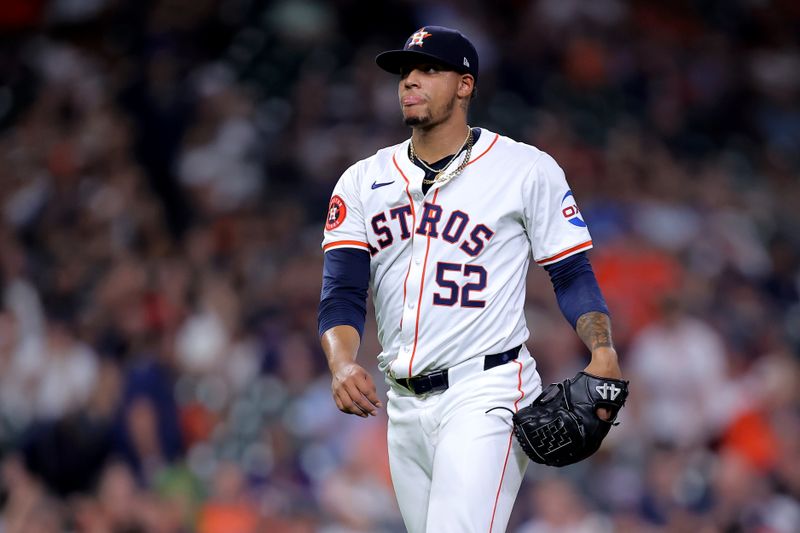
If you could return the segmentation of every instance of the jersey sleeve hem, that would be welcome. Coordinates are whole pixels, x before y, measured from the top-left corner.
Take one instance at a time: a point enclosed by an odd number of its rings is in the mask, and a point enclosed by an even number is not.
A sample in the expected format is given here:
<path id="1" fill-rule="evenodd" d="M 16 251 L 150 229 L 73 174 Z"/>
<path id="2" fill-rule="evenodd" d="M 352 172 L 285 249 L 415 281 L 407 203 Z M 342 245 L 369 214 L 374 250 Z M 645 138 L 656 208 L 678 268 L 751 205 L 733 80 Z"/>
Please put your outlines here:
<path id="1" fill-rule="evenodd" d="M 591 249 L 593 246 L 593 242 L 589 240 L 560 252 L 552 256 L 542 259 L 536 261 L 536 263 L 542 266 L 548 265 L 554 263 L 577 253 Z"/>
<path id="2" fill-rule="evenodd" d="M 345 248 L 354 248 L 363 249 L 369 252 L 370 248 L 368 243 L 354 240 L 342 240 L 340 241 L 334 241 L 323 245 L 323 251 L 326 252 L 334 249 Z"/>

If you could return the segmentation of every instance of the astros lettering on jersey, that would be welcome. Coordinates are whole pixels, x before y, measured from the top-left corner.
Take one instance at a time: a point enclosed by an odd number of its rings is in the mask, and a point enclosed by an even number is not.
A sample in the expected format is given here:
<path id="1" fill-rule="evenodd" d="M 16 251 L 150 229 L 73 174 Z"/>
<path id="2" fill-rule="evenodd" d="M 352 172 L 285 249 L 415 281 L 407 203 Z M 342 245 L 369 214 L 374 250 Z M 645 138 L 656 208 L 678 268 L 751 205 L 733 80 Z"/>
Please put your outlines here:
<path id="1" fill-rule="evenodd" d="M 407 156 L 409 141 L 382 150 L 350 167 L 339 179 L 330 202 L 322 249 L 353 248 L 365 249 L 371 254 L 370 282 L 382 352 L 379 356 L 380 369 L 395 378 L 404 378 L 454 366 L 474 356 L 502 352 L 523 343 L 529 336 L 523 313 L 526 275 L 531 255 L 540 266 L 550 264 L 592 247 L 592 240 L 560 167 L 547 153 L 484 129 L 473 149 L 473 157 L 460 176 L 445 184 L 435 183 L 424 196 L 421 189 L 423 170 L 412 163 Z M 457 167 L 465 156 L 462 152 L 445 171 Z"/>

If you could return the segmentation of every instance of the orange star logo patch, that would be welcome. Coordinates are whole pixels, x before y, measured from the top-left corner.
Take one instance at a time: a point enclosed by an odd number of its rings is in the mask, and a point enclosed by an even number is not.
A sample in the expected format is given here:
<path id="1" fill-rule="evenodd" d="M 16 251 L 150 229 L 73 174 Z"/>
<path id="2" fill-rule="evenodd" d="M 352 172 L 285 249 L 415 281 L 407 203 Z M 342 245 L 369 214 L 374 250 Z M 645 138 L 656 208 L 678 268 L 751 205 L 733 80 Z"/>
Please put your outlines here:
<path id="1" fill-rule="evenodd" d="M 325 229 L 329 231 L 339 227 L 346 218 L 347 210 L 345 203 L 339 195 L 334 195 L 331 199 L 326 220 Z"/>

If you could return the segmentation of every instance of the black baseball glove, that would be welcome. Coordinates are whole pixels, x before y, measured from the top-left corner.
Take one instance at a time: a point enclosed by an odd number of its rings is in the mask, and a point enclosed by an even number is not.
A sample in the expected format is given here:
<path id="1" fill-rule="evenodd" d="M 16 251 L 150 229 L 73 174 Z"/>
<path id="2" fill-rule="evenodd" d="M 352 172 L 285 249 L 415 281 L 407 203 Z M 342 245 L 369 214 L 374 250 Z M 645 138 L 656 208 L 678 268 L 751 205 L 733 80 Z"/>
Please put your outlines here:
<path id="1" fill-rule="evenodd" d="M 519 410 L 512 418 L 515 434 L 526 454 L 537 463 L 560 467 L 583 460 L 596 452 L 615 421 L 619 411 L 623 406 L 628 395 L 628 381 L 594 376 L 580 371 L 574 378 L 549 385 L 530 405 Z M 609 421 L 603 420 L 595 412 L 601 407 L 608 409 L 612 415 Z"/>

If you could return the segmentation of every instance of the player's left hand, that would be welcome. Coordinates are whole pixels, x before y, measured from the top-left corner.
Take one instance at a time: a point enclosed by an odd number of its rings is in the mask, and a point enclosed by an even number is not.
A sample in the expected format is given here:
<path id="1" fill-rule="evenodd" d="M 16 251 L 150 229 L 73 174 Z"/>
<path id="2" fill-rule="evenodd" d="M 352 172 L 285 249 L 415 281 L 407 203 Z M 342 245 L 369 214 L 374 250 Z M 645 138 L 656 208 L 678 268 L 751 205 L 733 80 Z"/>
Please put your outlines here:
<path id="1" fill-rule="evenodd" d="M 535 462 L 552 466 L 565 466 L 583 460 L 596 452 L 615 421 L 616 415 L 625 403 L 628 393 L 628 382 L 610 377 L 599 377 L 580 371 L 574 378 L 550 385 L 528 406 L 522 408 L 512 415 L 515 434 L 524 452 Z M 612 414 L 608 419 L 601 419 L 594 414 L 602 411 Z"/>
<path id="2" fill-rule="evenodd" d="M 598 347 L 592 353 L 592 358 L 590 364 L 583 370 L 588 374 L 599 377 L 604 377 L 616 379 L 622 379 L 622 373 L 618 361 L 617 353 L 613 347 Z M 601 407 L 597 409 L 597 416 L 603 420 L 607 421 L 612 418 L 612 414 L 610 410 Z"/>

